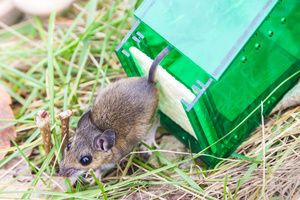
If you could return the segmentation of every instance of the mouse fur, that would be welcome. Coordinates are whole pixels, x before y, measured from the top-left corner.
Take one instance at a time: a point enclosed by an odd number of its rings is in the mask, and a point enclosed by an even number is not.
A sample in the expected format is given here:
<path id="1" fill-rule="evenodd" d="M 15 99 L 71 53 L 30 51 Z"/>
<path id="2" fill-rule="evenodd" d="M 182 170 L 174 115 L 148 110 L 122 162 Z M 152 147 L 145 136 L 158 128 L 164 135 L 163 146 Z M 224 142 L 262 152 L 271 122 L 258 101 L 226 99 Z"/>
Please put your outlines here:
<path id="1" fill-rule="evenodd" d="M 75 180 L 79 174 L 90 169 L 96 170 L 97 174 L 101 176 L 102 172 L 106 171 L 112 167 L 117 163 L 126 155 L 131 152 L 134 147 L 144 138 L 151 127 L 155 116 L 158 103 L 158 92 L 154 83 L 150 82 L 144 77 L 134 77 L 123 79 L 109 85 L 98 93 L 91 108 L 82 116 L 78 123 L 76 131 L 72 141 L 65 150 L 65 155 L 60 165 L 59 175 L 73 177 Z M 87 165 L 82 165 L 79 160 L 86 155 L 90 155 L 92 159 L 91 163 Z"/>
<path id="2" fill-rule="evenodd" d="M 98 93 L 91 108 L 83 114 L 78 123 L 74 138 L 67 146 L 65 150 L 64 157 L 60 164 L 59 175 L 71 177 L 73 183 L 81 173 L 91 169 L 96 170 L 96 176 L 101 180 L 101 175 L 110 169 L 126 155 L 131 152 L 134 147 L 144 139 L 145 139 L 148 132 L 151 138 L 149 141 L 155 142 L 155 134 L 157 125 L 155 117 L 159 99 L 158 92 L 155 85 L 155 72 L 158 65 L 169 53 L 174 48 L 167 46 L 157 55 L 150 67 L 148 77 L 135 77 L 122 79 L 108 86 Z"/>

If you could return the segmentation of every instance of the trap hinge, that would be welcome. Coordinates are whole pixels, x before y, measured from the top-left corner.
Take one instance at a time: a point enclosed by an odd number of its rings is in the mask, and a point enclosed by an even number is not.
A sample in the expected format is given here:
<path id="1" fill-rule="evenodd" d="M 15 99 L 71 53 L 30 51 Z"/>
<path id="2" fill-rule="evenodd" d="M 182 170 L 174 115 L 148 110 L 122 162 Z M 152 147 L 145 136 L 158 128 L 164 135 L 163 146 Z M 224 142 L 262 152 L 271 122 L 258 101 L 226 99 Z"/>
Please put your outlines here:
<path id="1" fill-rule="evenodd" d="M 185 109 L 188 113 L 191 110 L 198 101 L 200 98 L 208 88 L 212 82 L 214 80 L 211 78 L 205 83 L 204 83 L 199 80 L 196 81 L 196 84 L 192 85 L 192 90 L 196 93 L 196 97 L 194 99 L 191 103 L 188 103 L 186 100 L 182 99 L 181 101 L 184 106 L 185 106 Z"/>

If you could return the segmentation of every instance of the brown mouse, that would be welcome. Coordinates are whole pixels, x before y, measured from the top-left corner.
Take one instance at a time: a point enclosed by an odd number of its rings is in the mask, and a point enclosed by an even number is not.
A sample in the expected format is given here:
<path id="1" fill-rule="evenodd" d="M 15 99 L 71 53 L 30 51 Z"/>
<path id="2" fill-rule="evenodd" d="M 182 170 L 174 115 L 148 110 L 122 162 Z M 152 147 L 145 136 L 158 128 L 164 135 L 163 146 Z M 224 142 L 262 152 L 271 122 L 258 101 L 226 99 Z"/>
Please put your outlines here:
<path id="1" fill-rule="evenodd" d="M 155 85 L 154 78 L 155 69 L 160 62 L 170 51 L 172 47 L 166 47 L 154 60 L 149 70 L 148 79 L 144 77 L 136 77 L 126 78 L 115 82 L 99 92 L 96 97 L 93 104 L 90 109 L 86 111 L 80 119 L 78 123 L 76 131 L 72 141 L 66 147 L 63 160 L 60 164 L 59 175 L 71 177 L 74 182 L 80 174 L 90 169 L 96 170 L 96 175 L 100 178 L 103 173 L 112 168 L 126 155 L 131 152 L 133 148 L 143 140 L 153 125 L 155 115 L 157 110 L 158 100 L 158 92 Z"/>

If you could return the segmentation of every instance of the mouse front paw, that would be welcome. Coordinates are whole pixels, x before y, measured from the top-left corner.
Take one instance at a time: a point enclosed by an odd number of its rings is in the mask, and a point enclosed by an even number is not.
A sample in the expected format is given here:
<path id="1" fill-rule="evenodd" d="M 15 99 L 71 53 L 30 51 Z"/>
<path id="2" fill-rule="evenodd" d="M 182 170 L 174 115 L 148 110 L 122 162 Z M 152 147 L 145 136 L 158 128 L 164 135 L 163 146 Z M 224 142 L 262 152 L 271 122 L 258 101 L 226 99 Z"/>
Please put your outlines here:
<path id="1" fill-rule="evenodd" d="M 97 180 L 98 181 L 102 184 L 102 176 L 103 174 L 100 169 L 98 169 L 93 172 L 90 171 L 89 175 L 90 174 L 87 178 L 84 179 L 91 185 L 93 185 L 97 184 Z M 91 175 L 93 174 L 90 173 L 94 173 L 95 177 Z"/>
<path id="2" fill-rule="evenodd" d="M 140 152 L 140 157 L 144 160 L 148 160 L 152 154 L 152 151 L 149 149 L 143 144 L 142 143 L 139 149 L 141 153 Z"/>

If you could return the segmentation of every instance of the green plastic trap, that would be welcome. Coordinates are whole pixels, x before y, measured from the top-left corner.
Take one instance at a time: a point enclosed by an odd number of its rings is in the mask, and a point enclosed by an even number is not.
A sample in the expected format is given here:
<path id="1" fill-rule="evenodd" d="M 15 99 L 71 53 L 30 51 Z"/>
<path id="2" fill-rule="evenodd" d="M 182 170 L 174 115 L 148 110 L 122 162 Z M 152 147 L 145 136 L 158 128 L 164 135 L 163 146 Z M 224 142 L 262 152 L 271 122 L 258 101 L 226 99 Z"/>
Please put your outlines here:
<path id="1" fill-rule="evenodd" d="M 266 116 L 287 91 L 296 83 L 300 76 L 300 11 L 300 0 L 266 0 L 254 1 L 244 0 L 212 1 L 196 0 L 183 1 L 179 0 L 145 0 L 135 13 L 138 21 L 116 49 L 116 52 L 128 76 L 142 76 L 141 64 L 142 60 L 154 59 L 160 51 L 169 45 L 175 48 L 162 62 L 161 66 L 174 78 L 188 91 L 178 99 L 161 99 L 165 103 L 160 107 L 161 123 L 179 139 L 195 152 L 203 151 L 204 156 L 202 158 L 208 165 L 213 166 L 219 162 L 218 158 L 229 157 L 235 150 L 261 122 L 261 113 Z M 184 113 L 177 117 L 164 110 L 164 106 L 176 107 L 179 103 Z M 186 118 L 188 125 L 184 122 Z M 164 92 L 168 92 L 166 87 Z"/>

